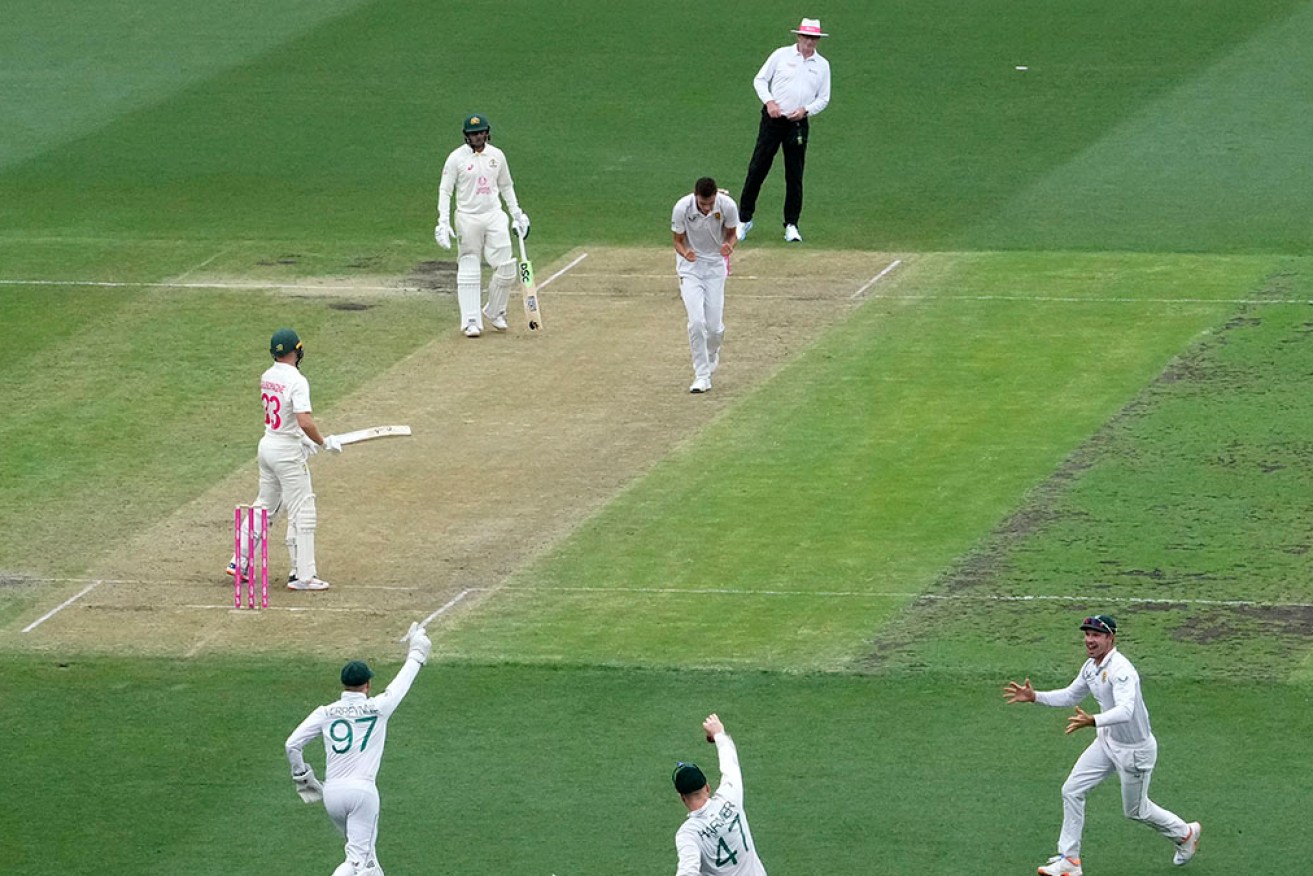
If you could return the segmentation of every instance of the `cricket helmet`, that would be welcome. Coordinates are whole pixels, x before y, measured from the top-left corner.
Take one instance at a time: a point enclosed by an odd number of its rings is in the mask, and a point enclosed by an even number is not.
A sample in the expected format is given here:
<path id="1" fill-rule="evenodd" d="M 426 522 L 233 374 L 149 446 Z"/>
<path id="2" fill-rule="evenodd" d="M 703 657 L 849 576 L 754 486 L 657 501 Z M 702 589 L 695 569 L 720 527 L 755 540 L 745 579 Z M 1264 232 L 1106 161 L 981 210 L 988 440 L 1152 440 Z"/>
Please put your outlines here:
<path id="1" fill-rule="evenodd" d="M 475 114 L 466 118 L 463 124 L 463 132 L 467 134 L 479 132 L 490 132 L 490 126 L 485 116 Z"/>
<path id="2" fill-rule="evenodd" d="M 305 352 L 301 340 L 295 331 L 289 328 L 281 328 L 272 335 L 270 343 L 270 353 L 274 359 L 279 359 L 295 350 L 297 357 L 296 361 L 298 366 Z"/>

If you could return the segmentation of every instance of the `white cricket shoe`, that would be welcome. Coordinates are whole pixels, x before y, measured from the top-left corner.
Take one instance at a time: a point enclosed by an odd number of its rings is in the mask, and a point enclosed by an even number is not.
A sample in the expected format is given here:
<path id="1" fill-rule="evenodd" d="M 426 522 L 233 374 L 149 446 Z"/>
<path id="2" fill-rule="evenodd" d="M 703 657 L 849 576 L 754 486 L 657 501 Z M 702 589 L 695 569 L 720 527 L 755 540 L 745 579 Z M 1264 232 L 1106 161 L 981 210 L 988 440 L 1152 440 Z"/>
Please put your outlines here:
<path id="1" fill-rule="evenodd" d="M 700 377 L 695 379 L 689 389 L 689 393 L 699 394 L 711 391 L 711 382 L 710 378 L 704 377 Z"/>
<path id="2" fill-rule="evenodd" d="M 476 338 L 480 336 L 481 331 L 477 324 L 471 323 L 464 327 L 463 332 L 464 336 L 468 338 Z"/>
<path id="3" fill-rule="evenodd" d="M 737 228 L 736 235 L 738 240 L 741 241 L 745 239 L 755 223 L 751 220 L 740 222 Z"/>
<path id="4" fill-rule="evenodd" d="M 789 224 L 785 226 L 784 235 L 784 240 L 787 242 L 802 242 L 803 239 L 796 225 Z"/>
<path id="5" fill-rule="evenodd" d="M 505 317 L 505 311 L 497 315 L 491 315 L 485 307 L 482 311 L 486 322 L 497 332 L 505 332 L 508 328 L 508 323 Z"/>
<path id="6" fill-rule="evenodd" d="M 316 577 L 304 580 L 298 579 L 288 580 L 287 589 L 295 591 L 320 591 L 329 589 L 330 585 L 329 583 Z"/>
<path id="7" fill-rule="evenodd" d="M 1176 849 L 1173 859 L 1173 865 L 1182 866 L 1189 862 L 1197 853 L 1201 832 L 1201 823 L 1193 822 L 1188 824 L 1189 832 L 1184 839 L 1176 843 Z"/>
<path id="8" fill-rule="evenodd" d="M 1083 873 L 1080 860 L 1057 855 L 1049 859 L 1047 863 L 1038 867 L 1036 872 L 1041 876 L 1082 876 Z"/>

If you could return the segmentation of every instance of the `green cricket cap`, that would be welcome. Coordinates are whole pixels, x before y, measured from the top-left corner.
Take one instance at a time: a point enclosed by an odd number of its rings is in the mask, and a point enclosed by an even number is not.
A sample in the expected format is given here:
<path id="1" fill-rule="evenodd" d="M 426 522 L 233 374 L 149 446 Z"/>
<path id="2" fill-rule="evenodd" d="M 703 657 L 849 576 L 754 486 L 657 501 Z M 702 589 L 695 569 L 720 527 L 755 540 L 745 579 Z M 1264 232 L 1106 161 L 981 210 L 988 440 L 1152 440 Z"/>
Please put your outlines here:
<path id="1" fill-rule="evenodd" d="M 1114 617 L 1104 614 L 1085 617 L 1080 626 L 1080 630 L 1090 630 L 1111 635 L 1115 635 L 1117 630 L 1117 623 Z"/>
<path id="2" fill-rule="evenodd" d="M 364 661 L 354 660 L 347 663 L 341 671 L 341 681 L 344 687 L 358 687 L 364 684 L 372 678 L 373 672 Z"/>
<path id="3" fill-rule="evenodd" d="M 676 790 L 682 795 L 687 795 L 708 786 L 707 778 L 701 769 L 694 763 L 679 762 L 672 775 L 672 780 Z"/>
<path id="4" fill-rule="evenodd" d="M 301 340 L 295 331 L 289 328 L 280 328 L 272 335 L 270 343 L 270 353 L 275 358 L 280 358 L 292 352 L 301 346 Z"/>
<path id="5" fill-rule="evenodd" d="M 475 114 L 466 118 L 463 124 L 463 130 L 465 134 L 491 130 L 486 116 Z"/>

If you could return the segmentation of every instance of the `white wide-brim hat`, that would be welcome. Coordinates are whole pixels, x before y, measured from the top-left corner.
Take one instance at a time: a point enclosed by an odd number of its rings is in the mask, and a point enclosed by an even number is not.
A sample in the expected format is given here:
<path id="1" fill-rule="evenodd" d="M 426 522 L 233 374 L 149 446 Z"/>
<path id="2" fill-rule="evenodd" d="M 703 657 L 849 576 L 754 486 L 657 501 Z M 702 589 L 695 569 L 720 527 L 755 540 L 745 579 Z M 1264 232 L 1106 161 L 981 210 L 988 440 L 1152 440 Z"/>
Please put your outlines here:
<path id="1" fill-rule="evenodd" d="M 803 18 L 798 28 L 791 31 L 793 34 L 817 37 L 828 37 L 829 34 L 822 32 L 820 23 L 818 19 L 813 19 Z"/>

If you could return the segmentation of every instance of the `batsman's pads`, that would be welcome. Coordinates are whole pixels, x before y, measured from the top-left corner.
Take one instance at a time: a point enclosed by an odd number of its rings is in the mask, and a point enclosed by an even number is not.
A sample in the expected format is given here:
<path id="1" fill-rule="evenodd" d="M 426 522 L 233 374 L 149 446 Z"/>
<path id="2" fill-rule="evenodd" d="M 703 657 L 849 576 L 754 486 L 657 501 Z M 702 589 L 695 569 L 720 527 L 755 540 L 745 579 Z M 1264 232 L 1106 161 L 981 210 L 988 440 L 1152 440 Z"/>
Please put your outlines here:
<path id="1" fill-rule="evenodd" d="M 321 802 L 323 798 L 322 785 L 316 777 L 312 767 L 307 764 L 301 772 L 293 772 L 292 776 L 298 794 L 305 803 L 309 804 Z"/>
<path id="2" fill-rule="evenodd" d="M 516 231 L 522 239 L 527 239 L 530 233 L 530 220 L 526 213 L 518 208 L 511 213 L 512 223 Z"/>

